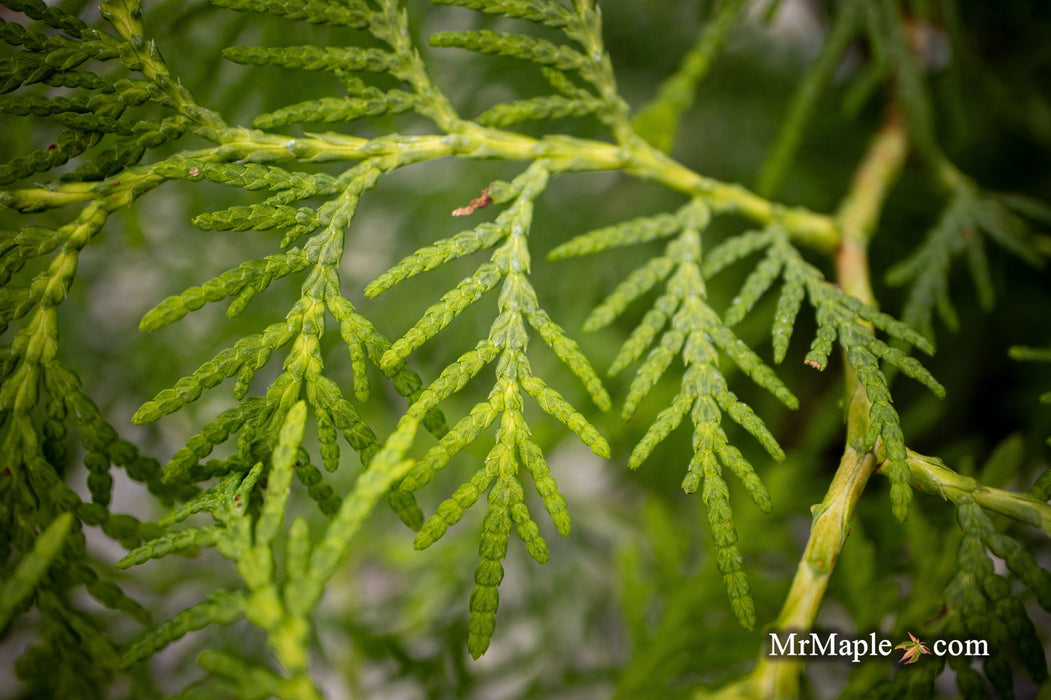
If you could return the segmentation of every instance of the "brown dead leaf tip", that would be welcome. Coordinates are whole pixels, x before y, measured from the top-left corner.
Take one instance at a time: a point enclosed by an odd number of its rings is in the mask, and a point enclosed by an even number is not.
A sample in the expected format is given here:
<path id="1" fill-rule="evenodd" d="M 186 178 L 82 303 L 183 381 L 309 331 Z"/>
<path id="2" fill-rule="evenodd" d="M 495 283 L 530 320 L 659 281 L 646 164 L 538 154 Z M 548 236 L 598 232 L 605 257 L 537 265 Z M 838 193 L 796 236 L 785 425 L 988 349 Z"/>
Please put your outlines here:
<path id="1" fill-rule="evenodd" d="M 819 363 L 813 360 L 805 360 L 805 364 L 811 367 L 820 371 L 825 368 Z"/>
<path id="2" fill-rule="evenodd" d="M 477 210 L 485 207 L 492 203 L 492 199 L 489 192 L 489 187 L 483 189 L 480 196 L 472 200 L 468 205 L 456 209 L 450 214 L 453 216 L 464 216 L 472 214 Z"/>

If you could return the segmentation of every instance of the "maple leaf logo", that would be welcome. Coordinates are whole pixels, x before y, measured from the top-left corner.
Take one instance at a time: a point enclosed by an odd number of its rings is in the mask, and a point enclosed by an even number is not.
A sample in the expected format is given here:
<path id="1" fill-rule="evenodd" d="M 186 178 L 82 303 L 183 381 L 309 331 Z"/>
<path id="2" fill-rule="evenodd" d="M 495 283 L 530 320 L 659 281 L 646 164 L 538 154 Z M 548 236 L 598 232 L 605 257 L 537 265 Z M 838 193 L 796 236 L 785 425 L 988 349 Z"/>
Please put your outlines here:
<path id="1" fill-rule="evenodd" d="M 923 643 L 908 631 L 908 635 L 911 641 L 904 642 L 896 646 L 895 649 L 904 649 L 903 655 L 899 661 L 902 663 L 909 664 L 915 663 L 922 655 L 931 653 L 924 643 Z"/>

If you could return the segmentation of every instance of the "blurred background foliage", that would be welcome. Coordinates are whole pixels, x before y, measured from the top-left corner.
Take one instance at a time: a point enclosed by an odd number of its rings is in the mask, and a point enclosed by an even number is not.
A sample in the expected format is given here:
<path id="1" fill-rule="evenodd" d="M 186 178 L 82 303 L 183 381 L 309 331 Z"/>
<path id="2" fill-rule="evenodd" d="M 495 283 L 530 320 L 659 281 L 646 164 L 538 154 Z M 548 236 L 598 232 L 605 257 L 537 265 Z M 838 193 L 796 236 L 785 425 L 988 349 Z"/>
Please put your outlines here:
<path id="1" fill-rule="evenodd" d="M 667 377 L 627 425 L 614 413 L 593 418 L 613 447 L 612 461 L 598 460 L 538 410 L 529 418 L 567 497 L 575 528 L 564 541 L 547 525 L 552 561 L 543 568 L 529 565 L 522 547 L 510 547 L 497 636 L 483 660 L 470 663 L 465 647 L 466 605 L 476 553 L 475 536 L 451 536 L 425 552 L 412 552 L 412 534 L 385 508 L 371 519 L 343 573 L 330 586 L 317 629 L 321 681 L 332 698 L 676 698 L 700 683 L 727 681 L 748 669 L 763 641 L 763 630 L 745 631 L 734 620 L 708 550 L 710 538 L 698 496 L 685 496 L 678 485 L 690 450 L 686 431 L 671 436 L 637 474 L 626 471 L 627 454 L 677 387 Z M 232 322 L 213 306 L 149 336 L 137 331 L 138 320 L 154 304 L 245 259 L 276 251 L 277 233 L 204 233 L 189 224 L 195 214 L 247 202 L 245 192 L 205 183 L 170 182 L 115 218 L 84 257 L 70 302 L 61 307 L 66 357 L 113 425 L 163 462 L 202 422 L 234 399 L 218 391 L 154 426 L 133 428 L 129 418 L 141 403 L 238 338 L 279 318 L 298 296 L 297 281 L 282 280 Z M 1051 338 L 1051 292 L 1046 275 L 997 250 L 990 251 L 998 304 L 984 313 L 962 269 L 954 273 L 952 288 L 960 318 L 959 332 L 937 325 L 939 353 L 926 364 L 949 391 L 943 402 L 911 383 L 893 387 L 909 445 L 962 471 L 982 463 L 1007 439 L 1013 466 L 991 485 L 1026 490 L 1046 464 L 1051 411 L 1036 400 L 1051 383 L 1049 368 L 1007 360 L 1009 345 L 1046 345 Z M 1051 199 L 1051 4 L 1024 0 L 956 2 L 957 36 L 935 32 L 943 57 L 930 72 L 939 135 L 950 157 L 984 188 Z M 672 156 L 704 175 L 753 186 L 794 91 L 820 46 L 835 2 L 783 0 L 772 14 L 759 2 L 734 30 L 683 120 Z M 790 457 L 776 465 L 746 436 L 733 434 L 775 499 L 773 513 L 763 516 L 732 482 L 736 521 L 760 621 L 774 619 L 806 539 L 810 505 L 819 502 L 837 464 L 842 434 L 839 375 L 803 366 L 805 326 L 778 371 L 802 402 L 792 413 L 745 380 L 732 386 L 767 422 Z M 446 160 L 400 169 L 367 195 L 349 232 L 343 290 L 389 337 L 398 337 L 416 319 L 422 298 L 450 287 L 477 263 L 463 259 L 366 303 L 360 289 L 403 255 L 463 228 L 449 213 L 494 180 L 514 177 L 521 164 Z M 873 481 L 862 502 L 818 626 L 853 631 L 916 629 L 937 613 L 958 537 L 952 508 L 931 495 L 918 495 L 907 525 L 891 521 L 882 480 Z M 234 124 L 248 125 L 255 114 L 342 89 L 327 75 L 228 64 L 217 55 L 221 46 L 360 43 L 360 35 L 180 0 L 147 3 L 143 17 L 173 71 L 198 99 Z M 588 229 L 680 206 L 678 196 L 620 174 L 565 175 L 539 202 L 533 232 L 533 278 L 542 302 L 603 371 L 643 309 L 588 337 L 578 331 L 585 316 L 633 266 L 636 252 L 610 253 L 584 262 L 546 262 L 546 251 Z M 859 104 L 851 90 L 865 45 L 852 46 L 817 106 L 778 198 L 825 212 L 833 210 L 887 103 L 878 91 Z M 622 92 L 639 107 L 674 68 L 717 3 L 664 0 L 602 1 L 606 38 Z M 900 314 L 905 292 L 882 283 L 883 272 L 916 248 L 946 202 L 921 168 L 913 166 L 894 189 L 872 247 L 873 279 L 882 309 Z M 545 93 L 538 71 L 505 58 L 482 59 L 456 50 L 426 49 L 432 73 L 464 116 L 474 116 L 502 98 Z M 126 590 L 164 618 L 203 596 L 233 572 L 211 553 L 199 559 L 167 558 L 137 572 Z M 185 685 L 200 649 L 258 645 L 240 624 L 188 636 L 158 657 L 152 682 L 161 691 Z M 485 331 L 488 309 L 472 309 L 413 357 L 412 366 L 427 380 Z M 886 659 L 862 664 L 810 664 L 808 691 L 821 698 L 863 690 L 894 671 Z M 447 29 L 502 28 L 505 21 L 410 0 L 410 15 L 420 36 Z M 50 142 L 31 119 L 4 116 L 0 130 L 0 160 Z M 460 455 L 422 496 L 427 513 L 485 456 L 479 446 Z M 538 371 L 577 405 L 588 403 L 576 381 L 536 341 Z M 377 119 L 345 127 L 360 136 L 430 131 L 428 124 L 412 116 Z M 383 437 L 405 407 L 375 376 L 373 388 L 389 398 L 362 408 Z M 114 495 L 115 508 L 151 519 L 160 513 L 145 490 L 123 484 Z M 525 132 L 600 136 L 599 123 L 582 119 L 523 126 Z M 713 307 L 723 310 L 750 268 L 742 263 L 712 284 Z M 775 302 L 767 297 L 739 330 L 746 342 L 763 337 Z M 444 412 L 457 418 L 485 394 L 483 385 L 452 398 Z M 706 247 L 743 228 L 742 221 L 720 216 L 706 234 Z M 334 343 L 325 362 L 350 383 L 346 352 Z M 1047 562 L 1048 542 L 1017 527 L 1011 531 Z M 350 453 L 332 485 L 345 491 L 359 467 Z M 21 631 L 16 625 L 0 643 L 5 662 L 18 650 Z M 7 663 L 0 663 L 0 694 L 20 695 Z M 61 3 L 88 18 L 98 11 L 84 0 Z M 473 510 L 456 529 L 476 532 L 482 512 Z M 611 394 L 623 397 L 630 376 L 610 379 Z M 1046 638 L 1048 615 L 1035 607 L 1030 611 Z M 81 455 L 69 454 L 69 470 L 78 470 Z M 102 560 L 115 561 L 123 552 L 101 551 Z M 195 148 L 188 138 L 166 149 Z M 767 343 L 755 347 L 769 360 Z"/>

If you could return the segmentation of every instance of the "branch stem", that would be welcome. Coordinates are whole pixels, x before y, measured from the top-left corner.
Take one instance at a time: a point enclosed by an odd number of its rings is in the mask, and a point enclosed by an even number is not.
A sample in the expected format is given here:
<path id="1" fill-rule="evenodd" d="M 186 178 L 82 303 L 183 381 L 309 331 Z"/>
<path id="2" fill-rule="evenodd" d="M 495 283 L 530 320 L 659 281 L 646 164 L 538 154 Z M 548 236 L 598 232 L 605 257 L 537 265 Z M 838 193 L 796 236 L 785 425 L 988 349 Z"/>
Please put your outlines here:
<path id="1" fill-rule="evenodd" d="M 788 207 L 764 198 L 739 185 L 704 177 L 638 139 L 626 145 L 553 135 L 539 139 L 461 121 L 456 132 L 442 135 L 392 136 L 368 139 L 332 133 L 294 137 L 238 127 L 224 129 L 216 134 L 218 145 L 205 149 L 181 152 L 170 159 L 265 162 L 297 161 L 304 162 L 349 161 L 393 155 L 403 165 L 450 156 L 523 161 L 548 160 L 560 171 L 621 171 L 656 182 L 687 195 L 704 199 L 716 212 L 733 212 L 764 225 L 778 220 L 796 241 L 824 252 L 832 252 L 841 241 L 835 218 L 799 207 Z M 134 187 L 154 186 L 162 181 L 150 165 L 134 166 L 100 183 L 63 183 L 54 187 L 21 189 L 0 193 L 0 205 L 23 211 L 33 211 L 89 201 L 104 193 L 111 197 Z"/>
<path id="2" fill-rule="evenodd" d="M 969 495 L 983 508 L 1040 529 L 1051 535 L 1051 507 L 1047 503 L 1027 494 L 1012 492 L 985 486 L 972 477 L 962 475 L 945 466 L 940 460 L 908 450 L 908 463 L 912 485 L 918 490 L 937 494 L 954 503 Z M 882 472 L 886 465 L 882 462 L 876 470 Z"/>

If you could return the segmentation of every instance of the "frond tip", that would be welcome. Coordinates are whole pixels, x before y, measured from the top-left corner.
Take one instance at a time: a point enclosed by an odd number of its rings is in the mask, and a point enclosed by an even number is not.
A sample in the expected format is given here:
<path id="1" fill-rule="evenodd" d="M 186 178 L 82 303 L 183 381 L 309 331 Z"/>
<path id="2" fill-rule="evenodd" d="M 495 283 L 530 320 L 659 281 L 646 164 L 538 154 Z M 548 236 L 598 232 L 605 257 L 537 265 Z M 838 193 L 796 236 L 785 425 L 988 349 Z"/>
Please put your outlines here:
<path id="1" fill-rule="evenodd" d="M 719 367 L 719 354 L 727 356 L 750 378 L 790 408 L 798 407 L 798 400 L 763 361 L 741 341 L 706 302 L 706 288 L 701 272 L 701 231 L 709 221 L 709 211 L 701 201 L 693 201 L 675 213 L 639 219 L 581 235 L 553 251 L 552 257 L 568 257 L 675 235 L 664 254 L 640 266 L 594 310 L 584 326 L 589 330 L 604 326 L 621 314 L 631 303 L 662 282 L 666 288 L 618 353 L 609 372 L 615 373 L 642 359 L 625 401 L 623 416 L 628 421 L 678 356 L 685 365 L 679 392 L 668 407 L 660 412 L 629 457 L 628 467 L 637 469 L 689 413 L 693 427 L 693 456 L 682 484 L 687 493 L 701 492 L 717 549 L 717 559 L 736 618 L 750 630 L 755 625 L 755 612 L 741 562 L 723 469 L 728 468 L 741 479 L 756 503 L 765 511 L 771 507 L 769 495 L 751 465 L 730 442 L 721 424 L 724 413 L 752 434 L 774 459 L 784 459 L 784 452 L 762 420 L 731 391 Z"/>
<path id="2" fill-rule="evenodd" d="M 783 229 L 775 225 L 766 231 L 749 233 L 729 240 L 711 253 L 709 269 L 717 271 L 734 261 L 766 246 L 766 254 L 749 277 L 727 313 L 735 323 L 743 319 L 762 295 L 782 276 L 784 282 L 777 305 L 772 330 L 776 361 L 784 358 L 802 302 L 806 299 L 815 310 L 818 327 L 805 359 L 806 364 L 820 371 L 826 367 L 834 345 L 838 341 L 867 395 L 869 406 L 869 426 L 862 449 L 872 449 L 879 443 L 888 458 L 893 513 L 900 522 L 907 516 L 911 495 L 905 443 L 898 414 L 893 405 L 887 377 L 880 365 L 881 361 L 894 366 L 906 375 L 924 385 L 940 398 L 945 394 L 944 388 L 919 361 L 876 337 L 873 328 L 931 354 L 934 347 L 925 337 L 908 325 L 849 295 L 826 281 L 819 270 L 804 260 Z"/>
<path id="3" fill-rule="evenodd" d="M 609 443 L 577 408 L 544 380 L 534 375 L 527 356 L 530 326 L 582 383 L 596 405 L 605 410 L 611 402 L 594 368 L 575 341 L 543 310 L 529 278 L 530 262 L 527 237 L 532 225 L 533 201 L 547 186 L 551 166 L 538 160 L 510 184 L 493 185 L 493 201 L 510 204 L 494 220 L 421 249 L 408 256 L 370 284 L 366 293 L 372 297 L 408 278 L 436 268 L 449 261 L 485 249 L 494 248 L 489 260 L 423 313 L 422 318 L 384 354 L 382 365 L 393 368 L 489 291 L 500 287 L 496 315 L 486 337 L 443 371 L 437 380 L 421 392 L 369 468 L 386 470 L 401 462 L 409 465 L 388 494 L 388 503 L 405 523 L 418 531 L 413 546 L 421 550 L 434 544 L 487 493 L 474 590 L 470 599 L 468 650 L 476 659 L 486 651 L 494 631 L 505 557 L 513 528 L 531 557 L 542 564 L 549 560 L 548 547 L 526 504 L 522 473 L 527 471 L 558 533 L 567 536 L 571 525 L 567 504 L 524 417 L 524 396 L 531 396 L 543 411 L 565 425 L 598 456 L 609 456 Z M 460 390 L 487 366 L 495 363 L 496 381 L 489 394 L 416 462 L 405 460 L 420 421 L 442 401 Z M 495 440 L 483 465 L 425 520 L 413 493 L 424 486 L 459 453 L 495 424 Z"/>
<path id="4" fill-rule="evenodd" d="M 949 286 L 952 262 L 964 255 L 982 308 L 988 311 L 994 304 L 994 291 L 986 251 L 985 238 L 990 239 L 1008 252 L 1034 267 L 1042 267 L 1043 258 L 1023 219 L 1009 208 L 1002 199 L 984 195 L 968 185 L 961 185 L 955 192 L 952 199 L 925 240 L 912 254 L 889 269 L 886 275 L 887 283 L 896 286 L 910 286 L 902 318 L 931 342 L 934 338 L 933 316 L 935 311 L 949 330 L 957 330 L 959 322 L 951 297 Z M 1014 199 L 1006 197 L 1006 202 L 1015 203 Z"/>

